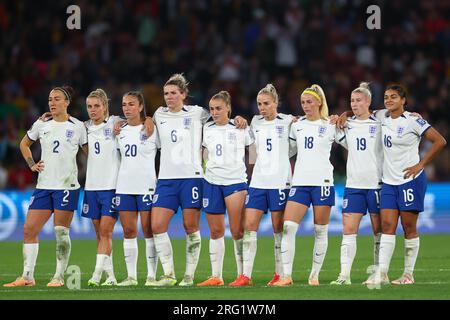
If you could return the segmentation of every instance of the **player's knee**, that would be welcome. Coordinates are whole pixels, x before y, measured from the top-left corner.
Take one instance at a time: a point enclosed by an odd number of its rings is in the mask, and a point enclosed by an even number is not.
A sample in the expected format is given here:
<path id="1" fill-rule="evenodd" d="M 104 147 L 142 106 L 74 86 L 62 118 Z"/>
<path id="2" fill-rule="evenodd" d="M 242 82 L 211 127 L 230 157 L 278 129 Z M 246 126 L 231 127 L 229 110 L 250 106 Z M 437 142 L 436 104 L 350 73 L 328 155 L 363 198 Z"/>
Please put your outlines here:
<path id="1" fill-rule="evenodd" d="M 24 239 L 25 241 L 30 240 L 34 240 L 37 236 L 38 232 L 35 227 L 28 225 L 30 224 L 25 224 L 24 227 L 24 231 L 23 229 L 24 235 Z"/>
<path id="2" fill-rule="evenodd" d="M 199 230 L 198 224 L 196 223 L 190 222 L 186 223 L 186 221 L 183 225 L 186 233 L 189 234 L 193 233 Z"/>
<path id="3" fill-rule="evenodd" d="M 233 240 L 238 240 L 243 238 L 243 232 L 242 230 L 239 230 L 235 231 L 231 231 L 231 233 Z"/>
<path id="4" fill-rule="evenodd" d="M 107 240 L 112 239 L 112 230 L 106 229 L 101 228 L 98 234 L 99 238 L 99 240 Z"/>
<path id="5" fill-rule="evenodd" d="M 389 221 L 382 221 L 381 225 L 382 233 L 387 234 L 395 234 L 395 224 Z"/>
<path id="6" fill-rule="evenodd" d="M 123 233 L 125 238 L 135 238 L 137 235 L 137 228 L 133 227 L 130 227 L 126 226 L 128 227 L 123 227 Z"/>
<path id="7" fill-rule="evenodd" d="M 211 236 L 212 239 L 216 239 L 220 238 L 224 236 L 225 230 L 219 227 L 214 227 L 216 228 L 211 228 L 210 232 Z"/>

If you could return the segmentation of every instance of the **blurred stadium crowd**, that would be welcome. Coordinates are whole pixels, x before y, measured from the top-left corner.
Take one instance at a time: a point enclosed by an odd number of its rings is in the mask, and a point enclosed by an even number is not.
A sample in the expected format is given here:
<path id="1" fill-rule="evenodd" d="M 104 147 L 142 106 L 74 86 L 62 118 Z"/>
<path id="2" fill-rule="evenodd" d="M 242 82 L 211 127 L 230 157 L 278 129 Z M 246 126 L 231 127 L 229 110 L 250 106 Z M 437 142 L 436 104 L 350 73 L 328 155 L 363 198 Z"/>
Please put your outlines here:
<path id="1" fill-rule="evenodd" d="M 163 103 L 162 86 L 171 74 L 182 71 L 190 82 L 190 103 L 206 106 L 210 96 L 220 90 L 228 90 L 232 96 L 233 112 L 249 119 L 257 112 L 255 98 L 257 93 L 268 81 L 275 85 L 281 98 L 280 112 L 300 115 L 299 93 L 309 84 L 318 83 L 324 88 L 332 114 L 338 114 L 349 108 L 350 91 L 361 81 L 371 81 L 374 109 L 383 106 L 383 88 L 388 82 L 402 83 L 408 90 L 408 110 L 418 112 L 450 141 L 450 0 L 392 0 L 388 1 L 330 0 L 243 1 L 237 0 L 159 0 L 52 1 L 0 0 L 0 188 L 25 189 L 34 185 L 35 178 L 22 158 L 18 146 L 21 138 L 40 114 L 47 110 L 48 91 L 55 85 L 70 84 L 76 91 L 75 100 L 69 110 L 72 115 L 86 121 L 85 97 L 92 90 L 101 86 L 110 96 L 112 114 L 121 114 L 121 95 L 129 89 L 143 90 L 146 98 L 147 113 L 151 115 Z M 450 155 L 447 147 L 426 170 L 430 181 L 450 180 Z M 75 3 L 81 8 L 81 30 L 68 30 L 66 26 L 66 7 Z M 368 4 L 380 5 L 382 19 L 381 30 L 369 30 L 366 26 Z M 336 181 L 343 182 L 345 178 L 345 154 L 337 145 L 332 156 Z M 81 160 L 80 182 L 84 182 L 84 164 Z M 40 149 L 36 147 L 34 157 L 38 159 Z"/>

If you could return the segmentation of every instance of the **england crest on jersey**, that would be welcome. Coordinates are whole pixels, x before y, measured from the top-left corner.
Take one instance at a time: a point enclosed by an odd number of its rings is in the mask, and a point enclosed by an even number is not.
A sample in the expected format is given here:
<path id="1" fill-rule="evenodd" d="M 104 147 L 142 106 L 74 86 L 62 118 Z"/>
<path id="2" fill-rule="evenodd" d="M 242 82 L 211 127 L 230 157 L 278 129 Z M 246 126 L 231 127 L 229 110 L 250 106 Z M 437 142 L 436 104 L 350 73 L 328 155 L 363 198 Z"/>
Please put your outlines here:
<path id="1" fill-rule="evenodd" d="M 108 140 L 112 138 L 112 129 L 110 128 L 104 128 L 103 133 L 106 140 Z"/>
<path id="2" fill-rule="evenodd" d="M 371 138 L 374 138 L 376 136 L 377 130 L 377 126 L 369 126 L 369 133 Z"/>
<path id="3" fill-rule="evenodd" d="M 183 119 L 183 124 L 185 128 L 185 129 L 189 129 L 190 125 L 191 127 L 192 122 L 192 118 L 190 117 L 186 117 L 184 118 Z"/>
<path id="4" fill-rule="evenodd" d="M 67 128 L 66 133 L 65 135 L 68 140 L 71 140 L 69 139 L 73 138 L 74 134 L 74 131 L 69 129 L 68 130 Z"/>
<path id="5" fill-rule="evenodd" d="M 400 138 L 402 137 L 403 133 L 405 128 L 403 127 L 398 127 L 397 130 L 397 137 Z"/>
<path id="6" fill-rule="evenodd" d="M 318 131 L 319 137 L 323 137 L 326 132 L 327 128 L 324 126 L 320 126 Z"/>
<path id="7" fill-rule="evenodd" d="M 276 133 L 277 133 L 279 138 L 282 138 L 282 136 L 284 132 L 284 127 L 282 126 L 276 126 Z"/>
<path id="8" fill-rule="evenodd" d="M 143 144 L 147 138 L 147 137 L 146 133 L 141 131 L 140 134 L 140 140 L 141 144 Z"/>
<path id="9" fill-rule="evenodd" d="M 228 132 L 228 140 L 232 141 L 230 142 L 236 141 L 236 132 Z"/>

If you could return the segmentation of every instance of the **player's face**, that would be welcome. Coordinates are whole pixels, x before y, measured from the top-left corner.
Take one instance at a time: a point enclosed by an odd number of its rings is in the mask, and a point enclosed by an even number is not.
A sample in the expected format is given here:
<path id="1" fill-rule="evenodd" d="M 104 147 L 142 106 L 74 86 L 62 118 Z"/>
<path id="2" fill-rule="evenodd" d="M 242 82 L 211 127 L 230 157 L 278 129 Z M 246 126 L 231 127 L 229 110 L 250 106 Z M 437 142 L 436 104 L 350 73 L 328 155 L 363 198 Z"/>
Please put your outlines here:
<path id="1" fill-rule="evenodd" d="M 105 118 L 106 111 L 106 107 L 101 103 L 100 99 L 94 97 L 90 97 L 86 99 L 87 110 L 89 118 L 95 122 L 100 122 L 104 120 Z"/>
<path id="2" fill-rule="evenodd" d="M 211 99 L 209 103 L 209 108 L 211 116 L 213 119 L 215 123 L 220 123 L 220 124 L 228 122 L 229 118 L 230 107 L 221 99 Z"/>
<path id="3" fill-rule="evenodd" d="M 165 85 L 163 91 L 164 89 L 164 99 L 166 104 L 169 109 L 176 109 L 182 107 L 185 99 L 186 97 L 186 93 L 182 93 L 178 87 L 179 86 L 173 85 Z"/>
<path id="4" fill-rule="evenodd" d="M 384 94 L 384 102 L 385 108 L 392 112 L 393 111 L 400 109 L 404 107 L 405 101 L 407 99 L 400 97 L 400 96 L 396 90 L 386 90 Z"/>
<path id="5" fill-rule="evenodd" d="M 132 120 L 140 117 L 140 112 L 141 112 L 143 108 L 142 104 L 141 106 L 137 97 L 130 95 L 126 95 L 128 96 L 123 97 L 122 103 L 122 107 L 123 113 L 127 120 Z"/>
<path id="6" fill-rule="evenodd" d="M 319 115 L 320 113 L 320 102 L 313 96 L 309 94 L 306 93 L 301 96 L 301 102 L 302 108 L 306 116 L 315 117 Z"/>
<path id="7" fill-rule="evenodd" d="M 367 95 L 364 94 L 360 92 L 355 92 L 351 94 L 351 108 L 353 112 L 356 116 L 359 116 L 365 114 L 369 112 L 370 101 Z"/>
<path id="8" fill-rule="evenodd" d="M 261 115 L 265 118 L 272 118 L 276 114 L 277 108 L 277 104 L 271 96 L 267 94 L 261 94 L 257 96 L 257 104 L 260 115 Z"/>
<path id="9" fill-rule="evenodd" d="M 59 90 L 52 90 L 49 95 L 48 101 L 49 109 L 53 117 L 54 116 L 59 115 L 63 113 L 67 112 L 67 108 L 69 103 L 64 94 L 64 93 Z"/>

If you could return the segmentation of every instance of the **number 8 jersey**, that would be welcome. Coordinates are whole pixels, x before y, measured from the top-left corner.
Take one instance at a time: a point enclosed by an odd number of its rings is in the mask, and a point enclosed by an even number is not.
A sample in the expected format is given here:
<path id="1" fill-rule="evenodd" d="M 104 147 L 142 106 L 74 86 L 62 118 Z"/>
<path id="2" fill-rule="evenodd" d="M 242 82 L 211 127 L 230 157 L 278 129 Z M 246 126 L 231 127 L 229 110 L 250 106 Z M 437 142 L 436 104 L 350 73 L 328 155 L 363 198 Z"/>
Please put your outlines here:
<path id="1" fill-rule="evenodd" d="M 52 119 L 47 121 L 37 120 L 27 134 L 30 140 L 35 141 L 39 139 L 41 146 L 41 160 L 43 160 L 45 168 L 38 176 L 36 189 L 59 190 L 74 190 L 80 187 L 78 180 L 78 170 L 76 160 L 77 153 L 80 147 L 87 143 L 87 138 L 86 129 L 83 123 L 76 118 L 70 117 L 66 122 L 58 122 Z"/>

